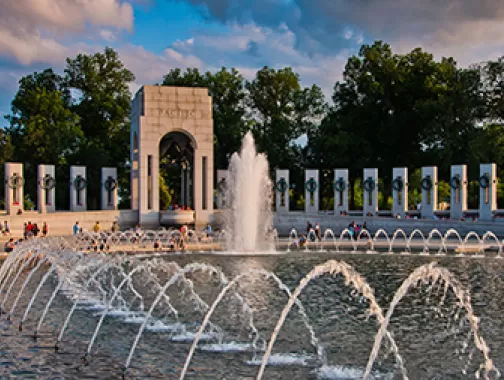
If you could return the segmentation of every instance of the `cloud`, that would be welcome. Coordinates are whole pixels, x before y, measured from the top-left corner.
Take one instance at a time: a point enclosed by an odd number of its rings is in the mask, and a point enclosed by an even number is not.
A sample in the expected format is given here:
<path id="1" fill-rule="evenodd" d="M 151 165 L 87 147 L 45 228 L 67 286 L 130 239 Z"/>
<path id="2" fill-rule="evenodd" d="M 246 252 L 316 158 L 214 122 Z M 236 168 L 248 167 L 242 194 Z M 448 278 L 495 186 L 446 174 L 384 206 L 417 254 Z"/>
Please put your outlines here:
<path id="1" fill-rule="evenodd" d="M 71 36 L 86 31 L 92 34 L 94 27 L 105 27 L 118 30 L 132 30 L 133 24 L 133 9 L 131 4 L 115 0 L 24 0 L 3 2 L 0 14 L 0 55 L 13 58 L 26 65 L 36 62 L 50 62 L 52 56 L 56 61 L 66 50 L 61 41 Z M 109 42 L 112 37 L 112 30 L 102 30 L 102 36 Z"/>
<path id="2" fill-rule="evenodd" d="M 334 54 L 335 50 L 342 48 L 351 48 L 353 43 L 360 44 L 365 40 L 382 39 L 402 49 L 409 50 L 420 45 L 438 55 L 462 55 L 462 61 L 472 60 L 479 61 L 480 54 L 487 58 L 504 47 L 504 2 L 500 0 L 421 0 L 234 0 L 178 0 L 189 2 L 198 7 L 204 15 L 224 23 L 243 24 L 253 23 L 259 26 L 277 29 L 285 25 L 295 34 L 296 48 L 311 54 Z"/>

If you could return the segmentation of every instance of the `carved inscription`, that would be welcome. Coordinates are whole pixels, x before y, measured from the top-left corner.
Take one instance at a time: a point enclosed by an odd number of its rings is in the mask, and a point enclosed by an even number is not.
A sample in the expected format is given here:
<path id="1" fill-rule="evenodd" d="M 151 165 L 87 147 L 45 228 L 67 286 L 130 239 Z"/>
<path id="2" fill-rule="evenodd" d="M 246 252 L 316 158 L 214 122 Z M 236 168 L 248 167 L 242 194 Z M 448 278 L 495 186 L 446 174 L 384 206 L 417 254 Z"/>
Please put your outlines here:
<path id="1" fill-rule="evenodd" d="M 197 112 L 193 110 L 189 110 L 171 109 L 161 110 L 161 115 L 163 116 L 167 116 L 175 118 L 179 118 L 186 119 L 195 118 L 197 114 Z"/>

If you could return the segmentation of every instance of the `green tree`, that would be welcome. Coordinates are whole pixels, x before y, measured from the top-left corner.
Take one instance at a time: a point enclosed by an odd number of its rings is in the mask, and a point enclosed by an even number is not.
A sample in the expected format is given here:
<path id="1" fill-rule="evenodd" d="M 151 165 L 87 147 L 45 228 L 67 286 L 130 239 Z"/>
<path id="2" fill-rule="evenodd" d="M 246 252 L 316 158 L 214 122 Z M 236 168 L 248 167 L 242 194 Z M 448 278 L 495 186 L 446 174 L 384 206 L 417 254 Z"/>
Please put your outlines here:
<path id="1" fill-rule="evenodd" d="M 291 68 L 286 68 L 277 70 L 265 67 L 258 71 L 255 78 L 246 84 L 246 88 L 249 94 L 247 103 L 250 114 L 251 126 L 259 148 L 267 154 L 271 168 L 291 168 L 292 164 L 298 159 L 293 148 L 294 141 L 305 134 L 309 135 L 326 112 L 326 105 L 321 89 L 316 85 L 306 88 L 301 87 L 299 75 L 293 72 Z"/>
<path id="2" fill-rule="evenodd" d="M 69 109 L 70 101 L 69 91 L 65 88 L 61 77 L 54 73 L 52 69 L 47 69 L 42 72 L 36 72 L 22 78 L 19 82 L 19 88 L 11 104 L 11 114 L 6 117 L 10 123 L 6 130 L 6 137 L 10 145 L 15 147 L 10 157 L 25 164 L 24 170 L 26 178 L 37 178 L 37 164 L 67 165 L 70 157 L 76 153 L 79 144 L 83 137 L 79 122 L 79 117 Z M 32 200 L 36 200 L 36 181 L 27 181 L 25 185 L 25 192 Z M 68 193 L 67 186 L 58 186 L 58 190 Z M 58 201 L 58 207 L 65 207 L 61 201 L 66 199 L 64 195 Z"/>
<path id="3" fill-rule="evenodd" d="M 207 72 L 203 74 L 196 68 L 189 68 L 184 72 L 177 68 L 172 70 L 164 76 L 163 85 L 189 87 L 207 87 L 213 103 L 214 139 L 214 161 L 216 169 L 226 169 L 228 165 L 229 159 L 231 154 L 239 150 L 242 138 L 248 128 L 246 118 L 245 103 L 246 95 L 244 85 L 244 79 L 238 71 L 234 68 L 230 69 L 223 68 L 215 73 Z"/>
<path id="4" fill-rule="evenodd" d="M 128 85 L 135 78 L 132 72 L 125 68 L 116 51 L 107 47 L 104 52 L 90 55 L 80 54 L 73 59 L 67 58 L 67 65 L 65 69 L 65 83 L 67 87 L 77 94 L 70 109 L 79 116 L 83 137 L 79 142 L 79 149 L 73 157 L 73 163 L 87 165 L 89 182 L 88 201 L 90 208 L 98 208 L 101 184 L 100 173 L 100 168 L 106 166 L 113 166 L 118 168 L 118 174 L 121 178 L 127 175 L 127 161 L 129 157 L 130 122 L 129 118 L 131 95 Z M 122 188 L 120 194 L 124 197 L 128 195 L 128 188 Z"/>

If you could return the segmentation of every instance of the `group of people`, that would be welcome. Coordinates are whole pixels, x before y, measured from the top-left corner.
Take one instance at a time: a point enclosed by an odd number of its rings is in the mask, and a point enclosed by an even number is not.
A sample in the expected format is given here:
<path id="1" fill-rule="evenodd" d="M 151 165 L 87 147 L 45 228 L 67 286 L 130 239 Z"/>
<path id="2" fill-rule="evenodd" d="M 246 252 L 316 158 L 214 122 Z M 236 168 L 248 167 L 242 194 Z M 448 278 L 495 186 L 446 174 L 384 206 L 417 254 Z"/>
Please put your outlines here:
<path id="1" fill-rule="evenodd" d="M 290 242 L 289 248 L 293 249 L 297 249 L 305 247 L 308 242 L 315 242 L 316 240 L 321 241 L 322 239 L 322 234 L 320 225 L 317 221 L 314 226 L 310 221 L 307 221 L 306 232 L 302 234 L 298 238 L 297 235 L 291 243 Z M 352 240 L 356 240 L 365 237 L 369 238 L 369 232 L 365 221 L 362 225 L 356 224 L 353 220 L 347 227 L 349 237 Z"/>
<path id="2" fill-rule="evenodd" d="M 44 222 L 41 230 L 37 224 L 38 223 L 31 223 L 31 221 L 29 221 L 24 223 L 23 231 L 23 235 L 24 239 L 27 239 L 33 237 L 39 237 L 40 232 L 44 238 L 48 235 L 49 230 L 48 223 Z"/>

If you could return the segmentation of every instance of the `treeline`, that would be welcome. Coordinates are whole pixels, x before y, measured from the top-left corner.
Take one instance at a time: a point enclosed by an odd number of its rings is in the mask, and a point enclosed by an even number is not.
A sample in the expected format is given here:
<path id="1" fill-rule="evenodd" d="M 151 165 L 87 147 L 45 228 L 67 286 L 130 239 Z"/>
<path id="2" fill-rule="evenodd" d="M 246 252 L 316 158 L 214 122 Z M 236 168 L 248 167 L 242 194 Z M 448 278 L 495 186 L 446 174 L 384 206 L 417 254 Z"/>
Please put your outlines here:
<path id="1" fill-rule="evenodd" d="M 195 69 L 174 69 L 167 73 L 160 84 L 167 85 L 208 87 L 213 100 L 215 155 L 215 169 L 226 168 L 230 155 L 239 149 L 242 136 L 249 130 L 253 132 L 259 149 L 268 155 L 271 169 L 290 168 L 292 186 L 292 209 L 303 207 L 304 168 L 321 168 L 322 208 L 332 208 L 332 168 L 350 168 L 352 208 L 361 207 L 359 181 L 364 167 L 378 167 L 381 179 L 381 207 L 385 209 L 390 201 L 393 166 L 407 166 L 411 171 L 411 207 L 419 200 L 418 190 L 413 186 L 421 166 L 438 165 L 440 177 L 448 180 L 450 164 L 468 163 L 470 180 L 477 180 L 480 162 L 494 162 L 504 168 L 504 90 L 503 86 L 504 62 L 503 58 L 465 68 L 458 67 L 453 58 L 446 58 L 436 61 L 430 53 L 416 49 L 407 54 L 394 54 L 388 44 L 379 41 L 362 47 L 358 55 L 349 58 L 341 81 L 335 84 L 331 102 L 327 100 L 318 86 L 303 87 L 299 76 L 291 68 L 275 69 L 265 67 L 259 70 L 253 79 L 247 81 L 235 68 L 203 73 Z M 133 74 L 123 66 L 114 50 L 108 48 L 102 53 L 68 59 L 63 75 L 58 75 L 51 68 L 22 78 L 8 118 L 9 122 L 1 137 L 1 160 L 26 162 L 26 178 L 33 173 L 38 163 L 50 163 L 59 165 L 58 179 L 69 175 L 67 166 L 73 164 L 87 165 L 89 172 L 89 205 L 98 208 L 99 167 L 118 166 L 120 175 L 120 189 L 124 207 L 129 207 L 129 118 L 130 96 L 127 84 L 135 79 Z M 169 203 L 179 180 L 170 175 L 167 168 L 162 186 L 163 207 Z M 68 181 L 59 181 L 59 208 L 67 207 Z M 471 185 L 470 206 L 475 208 L 477 187 Z M 31 195 L 35 195 L 35 184 L 26 191 Z M 444 198 L 443 192 L 446 184 L 441 184 L 440 200 Z M 306 135 L 306 143 L 298 143 L 302 137 Z"/>

